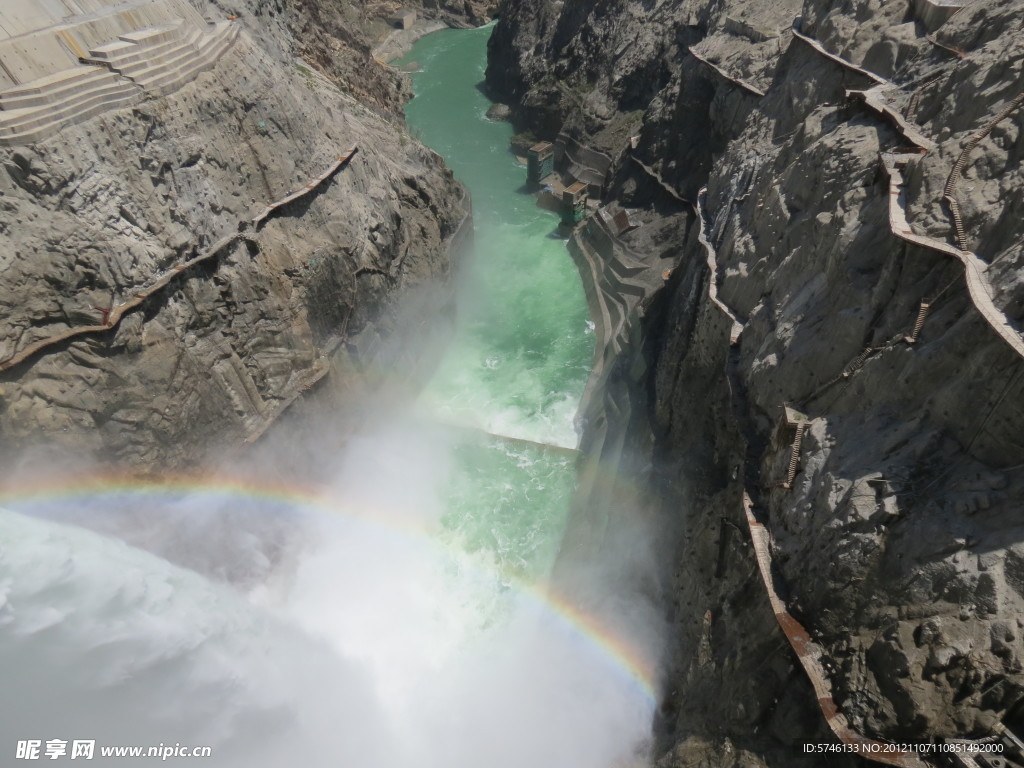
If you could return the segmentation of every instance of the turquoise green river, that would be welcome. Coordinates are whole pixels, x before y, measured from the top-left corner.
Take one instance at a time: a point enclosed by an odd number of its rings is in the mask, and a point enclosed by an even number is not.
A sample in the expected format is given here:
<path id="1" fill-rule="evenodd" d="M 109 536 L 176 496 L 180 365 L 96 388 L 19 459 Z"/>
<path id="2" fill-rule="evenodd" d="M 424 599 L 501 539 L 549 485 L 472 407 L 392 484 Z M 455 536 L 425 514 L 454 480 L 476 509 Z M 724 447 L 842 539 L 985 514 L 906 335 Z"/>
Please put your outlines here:
<path id="1" fill-rule="evenodd" d="M 411 69 L 415 96 L 405 111 L 411 131 L 442 157 L 473 196 L 475 245 L 466 267 L 470 272 L 461 304 L 459 327 L 439 370 L 422 397 L 422 406 L 435 418 L 472 429 L 566 447 L 576 447 L 573 420 L 592 360 L 593 342 L 583 291 L 576 269 L 562 239 L 557 236 L 558 216 L 537 207 L 534 196 L 523 191 L 526 170 L 509 151 L 512 126 L 485 118 L 490 101 L 481 93 L 490 27 L 473 30 L 447 30 L 424 37 L 398 65 Z M 458 444 L 444 521 L 447 531 L 463 548 L 492 554 L 498 566 L 519 576 L 543 576 L 550 566 L 564 527 L 574 483 L 573 458 L 506 441 L 476 438 Z"/>
<path id="2" fill-rule="evenodd" d="M 408 403 L 397 403 L 338 452 L 337 476 L 315 493 L 233 481 L 67 484 L 0 498 L 0 667 L 6 672 L 0 698 L 0 752 L 8 762 L 20 747 L 87 739 L 105 767 L 103 749 L 117 745 L 171 745 L 209 745 L 215 768 L 277 768 L 281 766 L 391 768 L 414 765 L 430 768 L 605 768 L 641 764 L 656 700 L 641 642 L 646 624 L 630 619 L 626 631 L 545 588 L 565 529 L 575 482 L 574 415 L 589 372 L 593 343 L 581 283 L 551 215 L 522 190 L 526 172 L 508 150 L 511 126 L 486 120 L 487 101 L 480 91 L 489 29 L 437 33 L 421 40 L 406 60 L 418 62 L 408 120 L 421 139 L 444 157 L 475 200 L 475 247 L 462 263 L 467 271 L 458 327 L 437 372 L 409 413 Z M 625 594 L 608 588 L 606 597 L 618 609 Z M 195 764 L 176 753 L 166 765 Z"/>

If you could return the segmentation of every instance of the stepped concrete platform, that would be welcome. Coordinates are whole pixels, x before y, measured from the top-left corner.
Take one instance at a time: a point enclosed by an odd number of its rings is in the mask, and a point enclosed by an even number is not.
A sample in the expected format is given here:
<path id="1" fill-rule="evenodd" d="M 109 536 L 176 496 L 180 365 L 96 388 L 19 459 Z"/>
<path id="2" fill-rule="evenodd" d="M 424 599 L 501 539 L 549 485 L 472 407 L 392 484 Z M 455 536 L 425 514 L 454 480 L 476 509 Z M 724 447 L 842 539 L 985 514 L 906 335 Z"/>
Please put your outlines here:
<path id="1" fill-rule="evenodd" d="M 886 83 L 864 90 L 846 90 L 846 96 L 860 98 L 872 110 L 888 119 L 905 139 L 919 149 L 926 152 L 936 149 L 936 144 L 927 137 L 919 127 L 915 125 L 889 103 L 887 92 L 897 89 L 892 84 Z"/>
<path id="2" fill-rule="evenodd" d="M 108 65 L 123 64 L 132 61 L 143 61 L 160 53 L 180 47 L 183 36 L 187 37 L 189 31 L 179 22 L 140 30 L 118 36 L 117 40 L 90 49 L 87 59 Z M 198 33 L 199 28 L 190 28 Z"/>
<path id="3" fill-rule="evenodd" d="M 91 48 L 76 66 L 50 73 L 29 81 L 11 85 L 0 93 L 0 144 L 31 143 L 48 137 L 70 123 L 86 120 L 108 110 L 127 106 L 145 95 L 158 96 L 170 93 L 190 82 L 201 72 L 212 68 L 238 37 L 239 27 L 229 21 L 199 26 L 191 19 L 173 19 L 167 23 L 126 31 L 115 40 Z"/>
<path id="4" fill-rule="evenodd" d="M 176 23 L 184 23 L 198 29 L 206 28 L 206 21 L 190 0 L 3 0 L 0 4 L 0 92 L 72 68 L 88 55 L 88 51 L 136 31 Z"/>
<path id="5" fill-rule="evenodd" d="M 136 64 L 142 64 L 158 60 L 166 54 L 181 49 L 181 40 L 177 37 L 172 37 L 162 42 L 157 42 L 150 45 L 145 45 L 121 39 L 90 50 L 86 60 L 112 69 L 118 69 Z M 201 32 L 197 29 L 192 29 L 190 33 L 182 32 L 187 36 L 192 38 L 195 43 L 201 38 Z"/>
<path id="6" fill-rule="evenodd" d="M 201 72 L 211 68 L 238 37 L 238 27 L 226 20 L 204 30 L 183 24 L 170 24 L 141 30 L 120 36 L 119 40 L 90 50 L 88 60 L 106 66 L 156 96 L 170 93 L 188 82 Z"/>
<path id="7" fill-rule="evenodd" d="M 107 70 L 83 66 L 76 69 L 54 74 L 0 94 L 0 144 L 33 143 L 54 134 L 67 124 L 88 119 L 107 110 L 126 106 L 138 100 L 143 93 L 137 86 Z"/>
<path id="8" fill-rule="evenodd" d="M 90 89 L 98 83 L 108 81 L 112 74 L 105 70 L 84 66 L 51 75 L 5 91 L 0 96 L 0 108 L 7 110 L 18 109 L 55 104 L 81 91 Z"/>
<path id="9" fill-rule="evenodd" d="M 185 85 L 203 71 L 212 68 L 238 37 L 238 27 L 228 21 L 210 25 L 190 0 L 3 0 L 0 4 L 0 144 L 31 143 L 46 138 L 71 123 L 87 120 L 105 111 L 124 107 L 143 97 L 165 95 Z"/>
<path id="10" fill-rule="evenodd" d="M 140 85 L 158 94 L 170 93 L 194 79 L 199 73 L 212 69 L 218 61 L 231 47 L 239 36 L 239 26 L 229 22 L 223 22 L 223 25 L 216 28 L 198 43 L 198 54 L 193 60 L 186 60 L 176 67 L 172 68 L 164 75 L 158 75 L 148 84 L 139 80 Z"/>

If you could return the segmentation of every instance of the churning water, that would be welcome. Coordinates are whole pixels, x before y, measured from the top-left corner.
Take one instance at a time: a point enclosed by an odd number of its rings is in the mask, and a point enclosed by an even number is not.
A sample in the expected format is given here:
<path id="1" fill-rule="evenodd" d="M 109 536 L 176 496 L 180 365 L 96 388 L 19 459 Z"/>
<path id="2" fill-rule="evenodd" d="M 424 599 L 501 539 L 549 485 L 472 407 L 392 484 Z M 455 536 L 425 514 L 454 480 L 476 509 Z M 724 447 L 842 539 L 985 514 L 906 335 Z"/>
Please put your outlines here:
<path id="1" fill-rule="evenodd" d="M 391 768 L 599 768 L 631 764 L 642 751 L 655 702 L 649 668 L 628 637 L 613 635 L 544 586 L 562 536 L 574 481 L 571 456 L 476 434 L 485 432 L 574 447 L 572 420 L 592 352 L 582 288 L 562 242 L 551 236 L 558 222 L 520 191 L 526 173 L 506 150 L 511 128 L 483 117 L 488 104 L 480 91 L 488 30 L 442 32 L 421 40 L 407 59 L 419 63 L 409 123 L 471 189 L 475 204 L 476 248 L 459 331 L 436 376 L 416 403 L 398 407 L 346 445 L 330 488 L 302 489 L 220 479 L 141 484 L 113 476 L 27 487 L 0 500 L 0 595 L 0 765 L 15 764 L 19 741 L 36 740 L 69 761 L 74 741 L 96 741 L 93 765 L 148 765 L 160 758 L 103 757 L 102 747 L 211 746 L 212 757 L 179 761 L 207 766 Z"/>

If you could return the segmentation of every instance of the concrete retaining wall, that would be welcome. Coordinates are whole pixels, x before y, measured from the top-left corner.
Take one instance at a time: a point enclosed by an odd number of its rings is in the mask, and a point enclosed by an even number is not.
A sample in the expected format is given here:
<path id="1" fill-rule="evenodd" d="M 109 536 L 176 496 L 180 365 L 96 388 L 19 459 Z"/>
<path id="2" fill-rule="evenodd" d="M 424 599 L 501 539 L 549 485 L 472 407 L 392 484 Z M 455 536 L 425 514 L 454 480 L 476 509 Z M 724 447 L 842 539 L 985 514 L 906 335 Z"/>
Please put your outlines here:
<path id="1" fill-rule="evenodd" d="M 117 39 L 119 35 L 147 27 L 165 24 L 179 20 L 203 30 L 207 26 L 204 18 L 188 0 L 152 0 L 131 5 L 118 0 L 3 0 L 0 4 L 0 90 L 41 78 L 78 65 L 78 59 L 86 55 L 89 49 Z"/>
<path id="2" fill-rule="evenodd" d="M 569 172 L 576 180 L 584 182 L 588 185 L 588 194 L 592 197 L 599 196 L 612 161 L 609 156 L 584 146 L 566 134 L 559 134 L 554 143 L 555 151 L 555 160 L 558 167 L 567 168 Z"/>
<path id="3" fill-rule="evenodd" d="M 968 4 L 970 0 L 913 0 L 913 6 L 914 16 L 921 21 L 930 34 L 943 25 L 951 16 Z"/>

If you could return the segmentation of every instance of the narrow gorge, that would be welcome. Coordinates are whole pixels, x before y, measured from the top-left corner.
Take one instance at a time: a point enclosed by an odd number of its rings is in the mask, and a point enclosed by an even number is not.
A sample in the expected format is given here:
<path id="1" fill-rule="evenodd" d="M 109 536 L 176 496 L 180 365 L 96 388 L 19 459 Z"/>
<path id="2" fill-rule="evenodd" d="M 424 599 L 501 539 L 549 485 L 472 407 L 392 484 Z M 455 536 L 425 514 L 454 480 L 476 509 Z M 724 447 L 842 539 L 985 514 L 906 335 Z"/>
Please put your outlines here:
<path id="1" fill-rule="evenodd" d="M 599 331 L 599 353 L 585 413 L 581 492 L 566 541 L 580 542 L 566 557 L 591 563 L 639 514 L 660 533 L 658 566 L 636 565 L 671 620 L 656 758 L 664 766 L 859 763 L 873 741 L 878 762 L 1005 765 L 1022 759 L 1014 733 L 1022 730 L 1020 539 L 1021 449 L 1018 438 L 1022 339 L 1019 308 L 1021 169 L 1020 3 L 1010 2 L 553 3 L 509 1 L 491 42 L 488 86 L 525 132 L 552 143 L 560 171 L 587 182 L 595 210 L 571 239 Z M 900 746 L 967 739 L 1005 744 L 1002 755 L 928 756 Z M 862 755 L 806 754 L 804 745 L 838 742 Z"/>
<path id="2" fill-rule="evenodd" d="M 112 745 L 206 745 L 211 765 L 771 768 L 795 765 L 1024 766 L 1024 447 L 1015 435 L 1023 425 L 1024 4 L 1021 0 L 548 0 L 284 3 L 280 0 L 13 0 L 0 11 L 0 660 L 6 676 L 0 764 L 92 740 L 99 766 L 148 763 L 98 751 Z"/>

